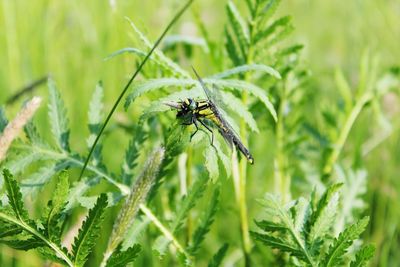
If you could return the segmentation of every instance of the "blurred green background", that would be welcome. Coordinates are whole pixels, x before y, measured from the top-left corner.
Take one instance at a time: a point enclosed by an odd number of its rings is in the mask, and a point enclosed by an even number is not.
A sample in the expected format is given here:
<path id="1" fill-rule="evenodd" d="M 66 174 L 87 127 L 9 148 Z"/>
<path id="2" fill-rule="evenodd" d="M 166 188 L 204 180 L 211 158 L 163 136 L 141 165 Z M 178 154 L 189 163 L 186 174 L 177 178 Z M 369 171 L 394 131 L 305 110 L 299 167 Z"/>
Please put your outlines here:
<path id="1" fill-rule="evenodd" d="M 29 0 L 2 0 L 0 6 L 0 105 L 21 88 L 44 75 L 51 75 L 55 80 L 67 106 L 71 129 L 71 142 L 76 149 L 83 152 L 86 147 L 85 140 L 81 135 L 87 135 L 86 116 L 90 96 L 99 80 L 104 82 L 106 110 L 110 107 L 136 66 L 134 55 L 125 55 L 104 62 L 106 56 L 121 48 L 134 46 L 132 29 L 124 17 L 130 17 L 151 40 L 155 40 L 182 2 L 177 0 L 132 1 L 128 0 L 101 1 L 95 0 L 80 1 L 76 0 L 63 1 Z M 280 7 L 277 13 L 292 16 L 296 30 L 287 42 L 304 43 L 303 60 L 312 73 L 310 84 L 317 100 L 309 105 L 314 105 L 336 95 L 333 75 L 336 68 L 341 68 L 352 84 L 356 84 L 361 54 L 367 49 L 380 60 L 380 68 L 385 69 L 400 63 L 400 0 L 357 0 L 341 1 L 285 0 Z M 377 149 L 371 152 L 365 160 L 365 166 L 369 173 L 367 200 L 372 218 L 366 238 L 377 245 L 377 253 L 374 262 L 375 266 L 396 266 L 396 259 L 391 259 L 400 248 L 399 224 L 400 220 L 399 174 L 400 158 L 398 98 L 393 96 L 387 98 L 384 106 L 394 126 L 394 131 Z M 192 8 L 199 13 L 214 40 L 223 42 L 222 33 L 225 22 L 225 1 L 200 0 L 195 2 Z M 199 36 L 193 21 L 193 15 L 189 10 L 171 32 Z M 363 115 L 357 123 L 349 139 L 355 142 L 369 134 L 369 118 Z M 268 182 L 259 187 L 260 181 L 252 180 L 249 184 L 248 196 L 262 196 L 262 192 L 268 191 Z M 128 141 L 112 136 L 108 142 L 122 152 Z M 48 123 L 45 108 L 41 108 L 36 118 L 44 130 Z M 17 103 L 6 107 L 8 117 L 12 117 L 21 105 Z M 47 96 L 46 85 L 37 88 L 33 95 Z M 33 252 L 27 253 L 14 252 L 23 257 L 37 258 Z M 205 68 L 200 71 L 209 75 L 214 70 Z M 202 58 L 198 56 L 197 61 L 206 67 L 209 62 L 201 62 Z M 109 157 L 110 165 L 121 160 Z M 121 108 L 117 116 L 127 119 Z M 253 173 L 259 173 L 263 169 L 256 169 Z"/>

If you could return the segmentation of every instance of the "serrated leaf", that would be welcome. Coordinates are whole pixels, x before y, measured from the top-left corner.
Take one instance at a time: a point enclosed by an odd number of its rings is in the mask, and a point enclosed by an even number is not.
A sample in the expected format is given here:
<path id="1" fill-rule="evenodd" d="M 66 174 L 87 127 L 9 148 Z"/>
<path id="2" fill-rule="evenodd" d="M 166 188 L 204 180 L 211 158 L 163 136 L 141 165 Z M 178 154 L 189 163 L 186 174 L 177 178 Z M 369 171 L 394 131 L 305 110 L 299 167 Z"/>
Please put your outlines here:
<path id="1" fill-rule="evenodd" d="M 67 202 L 67 198 L 69 189 L 69 177 L 67 172 L 62 172 L 58 178 L 59 180 L 54 190 L 52 199 L 48 205 L 48 209 L 46 217 L 46 222 L 45 233 L 48 238 L 53 241 L 59 243 L 61 234 L 61 229 L 59 226 L 59 219 L 61 218 L 61 214 Z"/>
<path id="2" fill-rule="evenodd" d="M 164 54 L 161 50 L 157 49 L 156 49 L 153 54 L 156 59 L 161 63 L 170 71 L 176 76 L 179 77 L 189 77 L 189 74 L 178 65 L 169 58 L 166 56 Z M 153 45 L 147 38 L 136 26 L 131 20 L 127 18 L 131 26 L 143 43 L 145 45 L 150 49 L 152 49 Z"/>
<path id="3" fill-rule="evenodd" d="M 225 255 L 229 247 L 229 246 L 226 242 L 217 252 L 210 261 L 208 265 L 208 267 L 216 267 L 220 266 Z"/>
<path id="4" fill-rule="evenodd" d="M 222 92 L 221 95 L 223 96 L 224 102 L 225 103 L 229 106 L 231 110 L 239 115 L 248 125 L 252 131 L 258 133 L 259 131 L 257 124 L 252 114 L 248 111 L 247 107 L 243 104 L 241 100 L 240 100 L 231 93 L 226 92 Z"/>
<path id="5" fill-rule="evenodd" d="M 53 250 L 48 247 L 38 247 L 37 250 L 42 258 L 49 260 L 53 262 L 63 264 L 61 265 L 66 265 L 66 262 L 55 254 Z M 65 248 L 61 248 L 65 255 L 68 255 L 68 250 Z"/>
<path id="6" fill-rule="evenodd" d="M 2 107 L 0 107 L 0 134 L 1 134 L 7 125 L 8 123 L 8 121 L 5 115 L 5 113 Z"/>
<path id="7" fill-rule="evenodd" d="M 238 91 L 242 92 L 247 91 L 254 96 L 260 100 L 266 107 L 271 114 L 275 121 L 277 120 L 277 116 L 276 111 L 272 103 L 262 89 L 254 84 L 239 80 L 229 79 L 225 80 L 221 79 L 209 79 L 207 78 L 203 80 L 205 83 L 214 84 L 219 87 L 238 90 Z"/>
<path id="8" fill-rule="evenodd" d="M 363 246 L 356 254 L 356 259 L 350 263 L 350 267 L 363 267 L 367 266 L 368 262 L 372 259 L 375 253 L 375 247 L 372 245 L 365 245 L 367 246 Z"/>
<path id="9" fill-rule="evenodd" d="M 1 220 L 0 229 L 0 238 L 2 238 L 19 234 L 20 232 L 21 234 L 22 229 L 21 229 L 15 225 L 9 224 L 2 221 Z"/>
<path id="10" fill-rule="evenodd" d="M 7 195 L 9 203 L 13 210 L 18 220 L 23 221 L 28 220 L 28 213 L 24 206 L 24 205 L 21 192 L 18 184 L 8 169 L 4 169 L 3 171 L 3 175 L 5 180 Z"/>
<path id="11" fill-rule="evenodd" d="M 61 160 L 50 165 L 45 165 L 41 167 L 38 171 L 29 176 L 21 182 L 21 191 L 25 197 L 28 195 L 33 196 L 41 189 L 42 189 L 44 185 L 50 181 L 52 177 L 54 177 L 59 171 L 63 170 L 71 165 L 69 161 L 65 160 Z"/>
<path id="12" fill-rule="evenodd" d="M 291 27 L 291 18 L 290 16 L 286 16 L 278 19 L 274 21 L 271 25 L 267 26 L 264 30 L 260 31 L 256 34 L 254 38 L 254 42 L 257 43 L 265 40 L 271 36 L 275 36 L 282 33 L 290 27 Z"/>
<path id="13" fill-rule="evenodd" d="M 226 39 L 225 44 L 225 48 L 227 52 L 229 57 L 235 66 L 236 65 L 240 65 L 246 63 L 243 61 L 245 61 L 243 57 L 241 55 L 236 45 L 232 35 L 231 34 L 225 26 L 225 33 Z"/>
<path id="14" fill-rule="evenodd" d="M 194 207 L 197 202 L 202 196 L 206 188 L 207 176 L 203 175 L 205 176 L 200 176 L 192 186 L 190 190 L 187 195 L 182 198 L 181 205 L 177 209 L 177 213 L 173 222 L 169 230 L 174 234 L 178 232 L 182 226 L 184 219 L 188 216 L 188 212 Z M 163 255 L 170 241 L 162 236 L 157 239 L 153 247 L 161 255 Z"/>
<path id="15" fill-rule="evenodd" d="M 334 240 L 333 244 L 329 248 L 328 252 L 325 256 L 323 261 L 323 265 L 327 267 L 341 265 L 343 262 L 343 257 L 345 254 L 347 249 L 350 247 L 354 240 L 358 238 L 365 229 L 369 221 L 369 217 L 364 217 L 364 218 L 348 227 L 341 233 L 340 233 L 338 238 Z"/>
<path id="16" fill-rule="evenodd" d="M 158 89 L 165 87 L 172 87 L 170 86 L 179 87 L 187 87 L 192 86 L 195 84 L 195 80 L 187 79 L 165 78 L 162 78 L 158 79 L 150 79 L 136 86 L 132 89 L 132 91 L 127 97 L 124 106 L 126 110 L 129 107 L 130 103 L 134 101 L 136 98 L 145 93 Z"/>
<path id="17" fill-rule="evenodd" d="M 251 236 L 256 240 L 263 242 L 266 245 L 272 248 L 278 249 L 285 252 L 288 252 L 294 255 L 298 256 L 304 254 L 299 250 L 298 250 L 297 246 L 293 245 L 292 245 L 285 240 L 280 238 L 269 235 L 259 233 L 250 231 Z"/>
<path id="18" fill-rule="evenodd" d="M 24 128 L 24 129 L 26 136 L 31 143 L 36 145 L 40 145 L 42 146 L 46 145 L 44 141 L 41 137 L 35 125 L 32 120 L 26 124 Z"/>
<path id="19" fill-rule="evenodd" d="M 24 240 L 14 240 L 16 239 L 8 240 L 1 240 L 0 238 L 0 243 L 3 244 L 4 244 L 14 249 L 21 250 L 25 250 L 25 251 L 43 246 L 47 245 L 40 239 L 32 237 L 33 238 L 31 238 Z"/>
<path id="20" fill-rule="evenodd" d="M 212 181 L 216 181 L 217 180 L 219 176 L 219 172 L 218 161 L 217 155 L 215 150 L 214 147 L 210 146 L 206 148 L 204 152 L 205 163 L 204 163 L 207 170 L 209 174 L 209 176 Z"/>
<path id="21" fill-rule="evenodd" d="M 257 71 L 265 73 L 270 75 L 278 79 L 281 79 L 281 76 L 278 71 L 271 67 L 263 64 L 248 64 L 244 65 L 238 66 L 216 74 L 209 77 L 209 78 L 214 79 L 221 79 L 229 77 L 233 75 L 239 74 L 251 71 Z"/>
<path id="22" fill-rule="evenodd" d="M 229 22 L 235 37 L 240 48 L 241 52 L 243 58 L 246 58 L 250 41 L 249 38 L 249 34 L 247 30 L 244 25 L 244 21 L 235 5 L 232 1 L 229 1 L 226 8 Z"/>
<path id="23" fill-rule="evenodd" d="M 338 206 L 339 196 L 338 191 L 343 184 L 334 184 L 328 188 L 318 202 L 316 209 L 312 216 L 311 220 L 313 223 L 310 229 L 310 234 L 309 232 L 308 240 L 312 243 L 317 243 L 319 239 L 323 239 L 328 230 L 333 226 L 332 222 L 334 221 Z"/>
<path id="24" fill-rule="evenodd" d="M 89 121 L 89 128 L 92 129 L 91 126 L 95 126 L 97 128 L 93 131 L 90 132 L 96 134 L 97 134 L 99 129 L 98 129 L 97 125 L 101 124 L 102 123 L 103 113 L 103 109 L 104 105 L 103 102 L 104 92 L 102 82 L 100 81 L 96 86 L 89 104 L 89 111 L 88 115 Z"/>
<path id="25" fill-rule="evenodd" d="M 108 260 L 106 264 L 106 267 L 124 267 L 131 262 L 132 262 L 138 257 L 139 253 L 141 250 L 141 245 L 137 244 L 133 246 L 124 251 L 121 251 L 121 247 L 118 248 L 111 256 Z"/>
<path id="26" fill-rule="evenodd" d="M 89 213 L 86 219 L 79 230 L 78 236 L 74 238 L 74 243 L 72 247 L 73 261 L 76 266 L 83 266 L 86 261 L 89 254 L 96 243 L 97 239 L 101 233 L 101 224 L 103 220 L 104 211 L 107 205 L 107 197 L 105 194 L 101 194 L 96 203 L 95 207 L 89 211 Z"/>
<path id="27" fill-rule="evenodd" d="M 132 181 L 133 174 L 133 170 L 136 166 L 137 164 L 137 160 L 140 154 L 140 149 L 144 143 L 147 138 L 147 134 L 144 130 L 142 126 L 142 125 L 139 124 L 136 128 L 131 140 L 129 142 L 128 147 L 125 153 L 125 156 L 123 164 L 121 168 L 121 172 L 122 182 L 127 185 L 130 185 Z"/>
<path id="28" fill-rule="evenodd" d="M 276 232 L 276 231 L 280 232 L 284 232 L 290 229 L 287 228 L 287 227 L 279 223 L 277 223 L 270 221 L 264 220 L 262 221 L 255 221 L 255 224 L 264 231 L 269 232 Z"/>
<path id="29" fill-rule="evenodd" d="M 69 151 L 69 136 L 68 121 L 65 107 L 59 91 L 57 89 L 54 81 L 50 78 L 48 81 L 49 97 L 49 102 L 48 106 L 49 110 L 49 119 L 51 123 L 51 131 L 58 147 L 63 150 Z"/>
<path id="30" fill-rule="evenodd" d="M 195 231 L 192 238 L 192 243 L 188 249 L 188 252 L 193 255 L 197 252 L 206 235 L 210 230 L 210 226 L 214 221 L 214 217 L 218 209 L 219 200 L 219 196 L 220 192 L 218 187 L 213 193 L 213 194 L 209 202 L 210 202 L 209 206 L 208 206 L 204 215 L 200 221 L 200 225 L 198 227 Z"/>
<path id="31" fill-rule="evenodd" d="M 79 205 L 79 197 L 84 196 L 87 191 L 99 183 L 101 179 L 98 175 L 94 177 L 89 178 L 85 177 L 79 181 L 74 182 L 69 192 L 67 199 L 69 200 L 65 208 L 65 210 L 69 210 Z"/>

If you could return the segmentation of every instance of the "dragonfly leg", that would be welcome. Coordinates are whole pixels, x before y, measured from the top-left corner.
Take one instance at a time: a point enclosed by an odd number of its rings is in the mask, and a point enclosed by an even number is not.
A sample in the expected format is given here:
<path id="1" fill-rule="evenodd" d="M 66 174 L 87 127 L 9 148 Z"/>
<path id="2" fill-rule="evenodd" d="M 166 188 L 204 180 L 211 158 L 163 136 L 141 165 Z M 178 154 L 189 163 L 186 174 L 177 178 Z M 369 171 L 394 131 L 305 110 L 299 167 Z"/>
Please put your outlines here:
<path id="1" fill-rule="evenodd" d="M 194 124 L 196 128 L 196 130 L 192 133 L 190 137 L 190 141 L 191 141 L 193 137 L 197 132 L 199 130 L 197 122 L 197 119 L 193 118 L 192 121 L 193 122 L 189 124 Z"/>
<path id="2" fill-rule="evenodd" d="M 215 149 L 214 143 L 213 145 L 214 139 L 214 134 L 212 130 L 213 129 L 209 129 L 211 128 L 205 124 L 202 120 L 198 120 L 207 130 L 211 132 L 211 147 L 212 145 Z"/>

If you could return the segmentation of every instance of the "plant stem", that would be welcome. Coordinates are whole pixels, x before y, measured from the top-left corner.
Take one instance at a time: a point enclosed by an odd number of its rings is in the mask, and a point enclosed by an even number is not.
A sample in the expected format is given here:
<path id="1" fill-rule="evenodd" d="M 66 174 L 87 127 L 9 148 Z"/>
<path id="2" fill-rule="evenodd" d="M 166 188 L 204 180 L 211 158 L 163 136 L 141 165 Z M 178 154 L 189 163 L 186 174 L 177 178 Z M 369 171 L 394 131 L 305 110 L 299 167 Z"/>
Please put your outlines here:
<path id="1" fill-rule="evenodd" d="M 173 243 L 175 247 L 189 259 L 191 258 L 190 256 L 175 237 L 158 219 L 152 212 L 150 209 L 143 204 L 140 204 L 140 209 L 154 224 L 163 234 L 167 239 Z"/>
<path id="2" fill-rule="evenodd" d="M 332 153 L 330 153 L 322 170 L 322 176 L 325 180 L 329 178 L 333 168 L 333 166 L 337 161 L 340 154 L 343 149 L 345 143 L 351 130 L 351 129 L 362 110 L 365 105 L 372 99 L 373 95 L 371 92 L 366 92 L 361 96 L 352 109 L 347 118 L 342 128 L 339 136 L 333 147 Z"/>

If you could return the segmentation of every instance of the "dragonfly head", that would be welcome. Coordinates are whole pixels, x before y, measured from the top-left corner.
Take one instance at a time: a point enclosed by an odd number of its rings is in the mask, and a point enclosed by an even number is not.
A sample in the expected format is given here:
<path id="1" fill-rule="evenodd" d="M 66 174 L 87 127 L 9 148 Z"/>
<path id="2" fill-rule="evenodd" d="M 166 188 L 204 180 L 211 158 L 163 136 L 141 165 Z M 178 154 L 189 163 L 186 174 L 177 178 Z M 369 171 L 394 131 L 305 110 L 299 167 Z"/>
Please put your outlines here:
<path id="1" fill-rule="evenodd" d="M 197 102 L 190 98 L 188 98 L 184 100 L 182 104 L 182 109 L 184 109 L 186 111 L 194 111 L 197 107 Z"/>

